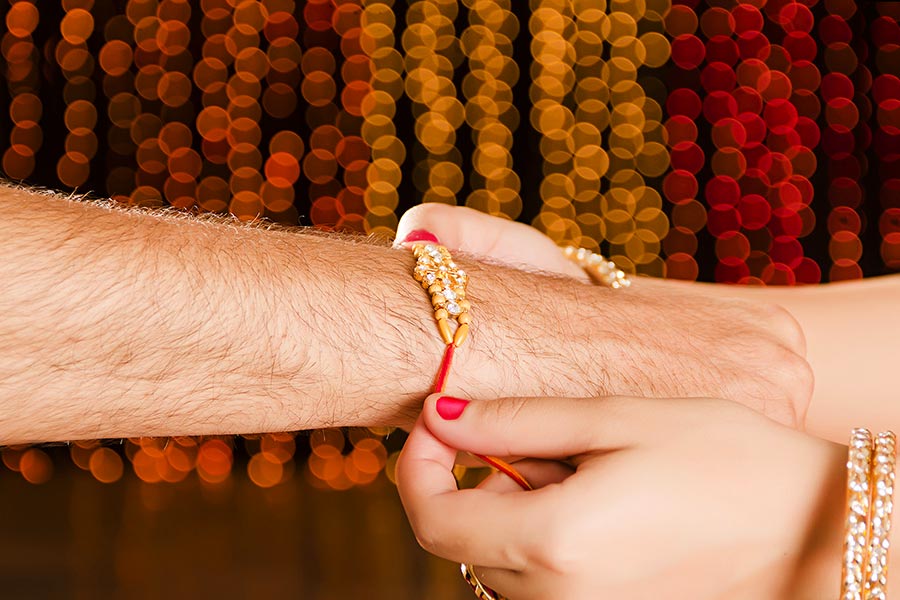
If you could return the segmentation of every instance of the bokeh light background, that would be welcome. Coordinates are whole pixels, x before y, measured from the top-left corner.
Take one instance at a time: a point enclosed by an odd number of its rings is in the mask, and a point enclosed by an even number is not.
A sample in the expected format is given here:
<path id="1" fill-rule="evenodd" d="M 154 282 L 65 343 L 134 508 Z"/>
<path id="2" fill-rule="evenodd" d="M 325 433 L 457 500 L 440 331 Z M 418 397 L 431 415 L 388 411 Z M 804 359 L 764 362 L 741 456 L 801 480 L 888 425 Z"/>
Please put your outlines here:
<path id="1" fill-rule="evenodd" d="M 0 90 L 0 171 L 9 180 L 114 198 L 125 205 L 161 206 L 391 237 L 404 210 L 423 201 L 459 204 L 532 224 L 558 241 L 601 250 L 630 272 L 681 279 L 764 285 L 794 285 L 853 279 L 900 270 L 900 2 L 841 0 L 430 0 L 60 0 L 0 0 L 2 71 Z M 62 448 L 3 448 L 3 480 L 52 485 L 53 478 L 138 486 L 141 511 L 154 512 L 162 487 L 207 490 L 247 485 L 284 496 L 298 482 L 318 490 L 389 487 L 399 439 L 377 429 L 223 438 L 81 442 Z"/>

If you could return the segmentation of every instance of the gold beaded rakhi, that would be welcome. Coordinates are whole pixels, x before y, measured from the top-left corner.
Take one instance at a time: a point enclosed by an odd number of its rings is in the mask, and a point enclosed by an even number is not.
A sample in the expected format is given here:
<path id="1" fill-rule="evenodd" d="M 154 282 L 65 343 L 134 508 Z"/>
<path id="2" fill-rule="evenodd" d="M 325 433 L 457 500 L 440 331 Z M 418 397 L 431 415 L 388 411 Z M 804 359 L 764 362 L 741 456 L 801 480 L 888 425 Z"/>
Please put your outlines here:
<path id="1" fill-rule="evenodd" d="M 434 244 L 415 244 L 412 249 L 417 262 L 413 273 L 414 277 L 430 294 L 435 316 L 440 333 L 445 343 L 459 347 L 465 340 L 468 334 L 470 318 L 469 311 L 471 306 L 466 297 L 466 289 L 468 281 L 468 274 L 456 265 L 447 247 Z M 451 333 L 449 321 L 455 321 L 458 325 L 455 333 Z"/>
<path id="2" fill-rule="evenodd" d="M 453 261 L 450 251 L 438 243 L 415 241 L 410 246 L 417 262 L 412 275 L 430 295 L 438 330 L 446 346 L 443 358 L 435 382 L 433 393 L 439 393 L 444 390 L 456 348 L 462 345 L 469 336 L 471 304 L 466 296 L 469 275 Z M 566 257 L 578 264 L 598 283 L 614 289 L 629 287 L 630 282 L 626 274 L 602 256 L 583 249 L 569 247 L 562 250 Z M 524 490 L 528 491 L 534 489 L 527 480 L 511 465 L 496 457 L 474 454 L 478 459 L 508 476 Z M 479 581 L 472 565 L 461 564 L 461 573 L 480 600 L 502 600 L 501 596 Z"/>
<path id="3" fill-rule="evenodd" d="M 444 246 L 434 243 L 413 243 L 412 250 L 417 262 L 412 275 L 430 295 L 438 330 L 446 346 L 443 359 L 436 378 L 433 393 L 439 393 L 444 390 L 456 348 L 462 345 L 468 337 L 469 331 L 471 304 L 466 296 L 469 275 L 454 262 L 449 250 Z M 499 458 L 482 455 L 475 455 L 480 460 L 510 477 L 525 490 L 532 490 L 528 481 L 510 465 Z M 450 325 L 455 322 L 455 331 Z"/>

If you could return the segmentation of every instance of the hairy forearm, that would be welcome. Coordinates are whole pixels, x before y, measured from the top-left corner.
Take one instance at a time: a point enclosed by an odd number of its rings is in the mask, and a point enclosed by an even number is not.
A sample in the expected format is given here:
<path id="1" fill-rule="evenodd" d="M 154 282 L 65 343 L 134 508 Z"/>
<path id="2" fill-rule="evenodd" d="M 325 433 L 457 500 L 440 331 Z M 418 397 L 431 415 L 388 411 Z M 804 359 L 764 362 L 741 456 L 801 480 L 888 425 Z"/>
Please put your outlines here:
<path id="1" fill-rule="evenodd" d="M 306 251 L 293 251 L 285 234 L 140 211 L 127 211 L 4 188 L 1 201 L 6 219 L 0 280 L 5 283 L 0 298 L 0 393 L 4 406 L 0 439 L 5 442 L 109 436 L 265 430 L 303 416 L 298 408 L 309 401 L 299 397 L 292 403 L 288 398 L 306 391 L 296 378 L 306 376 L 319 351 L 317 341 L 302 340 L 306 324 L 314 319 L 309 299 L 318 295 L 319 280 L 312 275 L 306 258 L 316 248 L 310 243 Z M 293 285 L 291 273 L 310 273 L 301 285 Z"/>
<path id="2" fill-rule="evenodd" d="M 413 261 L 409 252 L 347 239 L 201 220 L 172 214 L 129 211 L 11 188 L 0 188 L 6 232 L 0 243 L 0 443 L 147 435 L 209 434 L 287 430 L 333 425 L 394 424 L 407 421 L 430 389 L 443 348 L 432 319 L 428 297 L 410 277 Z M 571 282 L 462 261 L 471 274 L 470 294 L 474 307 L 472 337 L 458 354 L 450 387 L 474 397 L 497 393 L 520 394 L 597 392 L 604 378 L 574 365 L 590 340 L 554 318 L 579 302 Z"/>

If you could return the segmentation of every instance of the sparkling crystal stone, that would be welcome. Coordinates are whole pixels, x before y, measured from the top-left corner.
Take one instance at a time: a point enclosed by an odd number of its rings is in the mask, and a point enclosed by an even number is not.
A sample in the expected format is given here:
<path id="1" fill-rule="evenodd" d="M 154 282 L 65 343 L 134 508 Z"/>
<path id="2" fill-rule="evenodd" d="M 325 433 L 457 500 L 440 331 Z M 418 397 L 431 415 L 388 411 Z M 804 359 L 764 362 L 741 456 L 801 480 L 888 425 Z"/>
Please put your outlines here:
<path id="1" fill-rule="evenodd" d="M 448 288 L 443 290 L 443 294 L 446 299 L 452 301 L 458 300 L 457 299 L 457 294 L 451 289 Z"/>
<path id="2" fill-rule="evenodd" d="M 446 307 L 448 313 L 455 316 L 461 314 L 461 308 L 457 303 L 453 302 L 449 302 Z"/>
<path id="3" fill-rule="evenodd" d="M 435 282 L 436 278 L 435 274 L 433 272 L 429 272 L 424 275 L 424 280 L 428 285 L 432 285 Z"/>

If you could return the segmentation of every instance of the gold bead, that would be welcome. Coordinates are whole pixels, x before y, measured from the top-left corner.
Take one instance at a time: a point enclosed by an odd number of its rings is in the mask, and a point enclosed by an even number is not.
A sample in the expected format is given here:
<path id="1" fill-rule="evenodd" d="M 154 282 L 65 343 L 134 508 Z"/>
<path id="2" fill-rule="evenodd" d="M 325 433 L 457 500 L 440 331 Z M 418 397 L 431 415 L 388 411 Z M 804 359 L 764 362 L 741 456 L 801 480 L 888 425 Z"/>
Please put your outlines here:
<path id="1" fill-rule="evenodd" d="M 460 309 L 461 307 L 462 311 L 467 311 L 471 308 L 471 304 L 470 301 L 464 299 L 459 302 Z"/>
<path id="2" fill-rule="evenodd" d="M 457 322 L 461 324 L 461 325 L 465 325 L 470 323 L 470 316 L 468 312 L 462 312 L 457 318 Z"/>
<path id="3" fill-rule="evenodd" d="M 428 289 L 429 293 L 436 294 L 441 293 L 443 289 L 441 285 L 437 283 L 431 285 Z"/>
<path id="4" fill-rule="evenodd" d="M 469 330 L 469 325 L 465 324 L 461 324 L 457 329 L 453 338 L 453 343 L 457 348 L 465 341 L 468 336 Z"/>
<path id="5" fill-rule="evenodd" d="M 454 338 L 450 330 L 449 324 L 446 319 L 441 319 L 437 321 L 439 330 L 439 331 L 445 343 L 449 344 L 453 342 Z"/>
<path id="6" fill-rule="evenodd" d="M 441 308 L 441 309 L 436 310 L 434 314 L 436 319 L 438 320 L 447 319 L 449 315 L 446 309 Z"/>
<path id="7" fill-rule="evenodd" d="M 432 304 L 436 307 L 445 305 L 447 301 L 445 297 L 441 294 L 436 294 L 432 296 Z"/>

